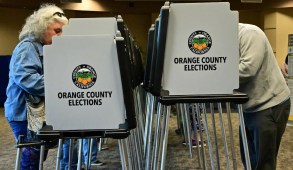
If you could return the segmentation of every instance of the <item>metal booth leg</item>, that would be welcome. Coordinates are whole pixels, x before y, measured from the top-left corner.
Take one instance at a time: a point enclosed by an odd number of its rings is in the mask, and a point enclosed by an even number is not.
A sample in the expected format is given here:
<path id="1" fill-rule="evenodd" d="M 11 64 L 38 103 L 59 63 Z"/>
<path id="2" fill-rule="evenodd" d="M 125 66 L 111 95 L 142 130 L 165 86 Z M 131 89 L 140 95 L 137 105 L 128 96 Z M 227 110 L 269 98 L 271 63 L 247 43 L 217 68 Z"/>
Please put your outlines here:
<path id="1" fill-rule="evenodd" d="M 98 145 L 98 150 L 99 152 L 103 150 L 102 145 L 102 138 L 97 139 L 99 140 Z"/>
<path id="2" fill-rule="evenodd" d="M 226 163 L 227 170 L 231 169 L 230 168 L 230 164 L 228 150 L 226 135 L 225 128 L 222 115 L 223 113 L 221 103 L 218 103 L 218 108 L 219 112 L 220 120 L 221 129 L 223 142 L 224 148 L 225 153 Z"/>
<path id="3" fill-rule="evenodd" d="M 73 154 L 74 150 L 74 139 L 69 139 L 69 153 L 68 166 L 68 170 L 71 170 L 72 160 L 73 160 L 73 156 L 74 152 Z"/>
<path id="4" fill-rule="evenodd" d="M 131 148 L 132 148 L 132 144 L 130 138 L 128 137 L 126 138 L 125 139 L 125 143 L 126 153 L 127 157 L 128 165 L 129 170 L 135 170 L 134 168 L 135 166 L 132 159 L 133 159 L 133 154 Z"/>
<path id="5" fill-rule="evenodd" d="M 89 139 L 85 139 L 88 140 L 88 144 L 87 149 L 88 147 L 87 151 L 88 149 L 87 161 L 86 166 L 86 170 L 89 170 L 91 166 L 91 158 L 92 154 L 93 140 L 95 139 L 91 138 Z"/>
<path id="6" fill-rule="evenodd" d="M 212 103 L 210 103 L 210 108 L 212 120 L 212 126 L 214 138 L 214 142 L 216 155 L 216 161 L 217 169 L 220 169 L 220 162 L 219 158 L 218 145 L 217 135 L 216 130 L 216 126 L 214 125 L 216 125 L 214 113 L 214 104 Z"/>
<path id="7" fill-rule="evenodd" d="M 143 160 L 144 162 L 143 155 L 143 146 L 142 141 L 143 143 L 142 138 L 143 140 L 142 134 L 140 129 L 133 129 L 132 132 L 133 130 L 133 134 L 135 139 L 136 147 L 137 147 L 136 151 L 138 162 L 138 164 L 141 170 L 142 167 L 144 167 Z"/>
<path id="8" fill-rule="evenodd" d="M 201 139 L 203 139 L 203 135 L 201 127 L 201 120 L 202 122 L 201 118 L 202 120 L 201 115 L 202 115 L 201 113 L 200 104 L 198 103 L 196 103 L 196 111 L 197 123 L 200 127 L 200 129 L 198 133 L 199 133 Z M 204 170 L 208 169 L 207 168 L 206 156 L 204 146 L 200 147 L 202 148 L 198 148 L 198 152 L 200 150 L 202 160 L 203 168 Z M 202 108 L 205 112 L 206 108 L 205 110 L 205 106 L 206 105 L 202 104 Z M 204 145 L 203 142 L 202 140 L 202 145 Z M 196 144 L 199 145 L 199 143 Z"/>
<path id="9" fill-rule="evenodd" d="M 180 132 L 180 134 L 183 134 L 181 124 L 181 115 L 180 110 L 179 106 L 180 108 L 179 104 L 176 104 L 176 111 L 177 115 L 176 113 L 177 121 L 177 128 Z"/>
<path id="10" fill-rule="evenodd" d="M 22 148 L 20 147 L 18 148 L 17 149 L 17 153 L 15 165 L 15 170 L 20 170 L 20 164 L 21 160 Z"/>
<path id="11" fill-rule="evenodd" d="M 158 110 L 161 112 L 157 113 L 161 115 L 161 122 L 159 128 L 159 137 L 158 135 L 159 141 L 159 145 L 157 155 L 158 155 L 157 167 L 156 165 L 155 169 L 160 169 L 162 165 L 162 164 L 165 160 L 164 153 L 164 147 L 167 147 L 165 146 L 164 145 L 164 141 L 166 133 L 166 126 L 167 120 L 166 122 L 167 117 L 167 113 L 166 106 L 164 106 L 160 104 L 158 108 Z M 168 133 L 168 130 L 167 131 Z"/>
<path id="12" fill-rule="evenodd" d="M 143 136 L 144 132 L 145 122 L 144 116 L 145 116 L 143 108 L 142 98 L 141 94 L 141 90 L 140 86 L 139 86 L 135 88 L 134 98 L 136 102 L 135 105 L 137 122 L 138 122 L 136 130 L 136 135 L 138 140 L 137 142 L 139 146 L 140 151 L 138 152 L 142 153 L 143 151 L 143 144 L 142 146 L 143 140 Z M 142 157 L 142 155 L 139 156 Z"/>
<path id="13" fill-rule="evenodd" d="M 62 158 L 61 155 L 62 157 L 62 151 L 63 139 L 59 139 L 58 142 L 57 156 L 56 163 L 56 170 L 60 170 L 60 162 Z"/>
<path id="14" fill-rule="evenodd" d="M 178 115 L 180 115 L 179 118 L 181 118 L 182 126 L 181 132 L 182 130 L 183 137 L 186 142 L 188 141 L 187 134 L 187 127 L 184 114 L 183 108 L 182 104 L 177 103 L 176 106 Z"/>
<path id="15" fill-rule="evenodd" d="M 136 167 L 137 170 L 141 170 L 142 169 L 142 165 L 141 160 L 142 162 L 141 155 L 142 155 L 141 152 L 139 143 L 138 132 L 140 130 L 136 129 L 134 129 L 130 131 L 130 133 L 133 145 L 135 146 L 133 147 L 132 148 L 132 152 L 134 156 L 133 163 L 135 163 Z"/>
<path id="16" fill-rule="evenodd" d="M 126 151 L 125 146 L 125 142 L 124 140 L 126 139 L 118 139 L 119 149 L 121 161 L 122 166 L 122 170 L 128 170 L 128 164 Z"/>
<path id="17" fill-rule="evenodd" d="M 45 151 L 45 146 L 42 142 L 40 149 L 40 155 L 39 166 L 39 170 L 43 170 L 44 155 Z"/>
<path id="18" fill-rule="evenodd" d="M 138 170 L 137 163 L 137 161 L 135 161 L 136 156 L 134 147 L 135 147 L 133 135 L 133 131 L 131 130 L 130 129 L 130 133 L 128 137 L 129 138 L 124 139 L 126 140 L 126 146 L 128 158 L 129 164 L 130 169 Z"/>
<path id="19" fill-rule="evenodd" d="M 240 104 L 237 105 L 238 107 L 239 121 L 241 134 L 242 138 L 244 152 L 245 156 L 246 166 L 247 170 L 251 170 L 251 166 L 249 153 L 247 141 L 245 126 L 243 115 L 242 105 Z"/>
<path id="20" fill-rule="evenodd" d="M 210 157 L 211 167 L 213 170 L 215 169 L 214 164 L 213 154 L 213 150 L 211 142 L 211 140 L 209 132 L 207 117 L 206 105 L 204 103 L 202 104 L 203 108 L 203 115 L 202 113 L 204 121 L 203 122 L 205 129 L 207 140 L 209 152 Z"/>
<path id="21" fill-rule="evenodd" d="M 15 170 L 20 170 L 21 162 L 22 150 L 22 146 L 18 146 L 24 143 L 24 135 L 20 135 L 18 136 L 17 147 L 16 161 L 15 164 Z"/>
<path id="22" fill-rule="evenodd" d="M 77 170 L 81 170 L 82 164 L 82 155 L 83 143 L 83 139 L 81 139 L 83 138 L 79 139 L 79 146 L 78 155 L 78 159 Z"/>
<path id="23" fill-rule="evenodd" d="M 150 116 L 151 108 L 152 106 L 153 108 L 151 101 L 152 97 L 150 93 L 146 93 L 146 101 L 145 114 L 146 112 L 145 119 L 145 125 L 143 137 L 143 152 L 145 157 L 146 155 L 146 150 L 148 131 L 149 121 L 151 114 Z"/>
<path id="24" fill-rule="evenodd" d="M 191 127 L 190 116 L 189 109 L 187 107 L 188 104 L 180 104 L 181 106 L 182 113 L 185 123 L 186 129 L 185 127 L 186 131 L 185 131 L 186 133 L 184 134 L 187 134 L 187 140 L 185 137 L 185 141 L 187 145 L 188 143 L 189 149 L 190 158 L 192 158 L 192 144 L 191 131 Z"/>
<path id="25" fill-rule="evenodd" d="M 197 123 L 196 119 L 197 115 L 198 110 L 199 112 L 198 105 L 196 104 L 191 104 L 192 110 L 192 118 L 191 122 L 192 120 L 194 124 L 194 135 L 196 138 L 199 132 L 195 129 L 195 126 Z M 199 148 L 200 147 L 197 147 L 196 151 L 197 150 L 196 154 L 197 152 L 198 162 L 197 160 L 198 164 L 198 167 L 201 168 L 202 168 L 202 164 L 201 163 L 202 161 L 201 156 L 201 152 Z M 198 141 L 196 141 L 197 145 L 198 145 Z"/>
<path id="26" fill-rule="evenodd" d="M 164 106 L 164 105 L 162 106 L 164 111 L 166 110 L 166 119 L 162 121 L 165 121 L 164 125 L 166 126 L 161 130 L 164 130 L 164 138 L 162 140 L 163 145 L 162 150 L 162 154 L 161 154 L 162 156 L 161 161 L 162 159 L 161 166 L 160 170 L 164 170 L 165 169 L 165 165 L 167 150 L 168 136 L 169 122 L 170 114 L 171 106 Z M 163 114 L 165 114 L 164 112 Z"/>
<path id="27" fill-rule="evenodd" d="M 230 104 L 228 101 L 226 104 L 227 114 L 228 124 L 230 140 L 231 151 L 232 153 L 233 169 L 235 170 L 237 169 L 237 165 L 235 152 L 234 145 L 233 132 L 231 120 L 231 111 Z"/>
<path id="28" fill-rule="evenodd" d="M 154 106 L 156 101 L 155 96 L 150 95 L 152 94 L 147 94 L 149 95 L 149 102 L 150 106 L 148 107 L 147 108 L 147 120 L 145 132 L 146 136 L 145 151 L 145 169 L 148 170 L 150 165 L 151 157 L 151 142 L 152 136 L 153 118 Z"/>
<path id="29" fill-rule="evenodd" d="M 150 168 L 151 169 L 155 169 L 159 168 L 157 167 L 159 163 L 160 160 L 159 160 L 158 156 L 161 149 L 160 147 L 161 137 L 161 120 L 162 114 L 161 110 L 162 108 L 160 103 L 158 103 L 158 105 L 156 117 L 156 122 L 154 138 L 153 145 L 152 158 L 152 162 Z"/>

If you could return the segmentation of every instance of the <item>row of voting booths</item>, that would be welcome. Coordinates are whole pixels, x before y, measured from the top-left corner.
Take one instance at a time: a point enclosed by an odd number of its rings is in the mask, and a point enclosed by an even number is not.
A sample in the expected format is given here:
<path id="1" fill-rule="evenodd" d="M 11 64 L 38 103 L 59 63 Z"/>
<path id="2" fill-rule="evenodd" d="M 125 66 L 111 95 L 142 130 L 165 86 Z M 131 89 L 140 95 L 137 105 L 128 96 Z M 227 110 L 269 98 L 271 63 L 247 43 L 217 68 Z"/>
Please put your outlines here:
<path id="1" fill-rule="evenodd" d="M 237 169 L 230 116 L 230 103 L 236 105 L 239 118 L 240 129 L 245 150 L 246 164 L 249 170 L 250 165 L 247 147 L 241 104 L 248 100 L 247 95 L 234 91 L 239 85 L 238 65 L 239 61 L 238 38 L 238 12 L 231 10 L 228 2 L 211 3 L 172 3 L 166 2 L 154 24 L 149 28 L 146 63 L 143 67 L 139 49 L 135 44 L 130 32 L 120 16 L 116 18 L 73 18 L 69 20 L 69 25 L 64 26 L 63 35 L 58 37 L 54 37 L 52 45 L 44 46 L 44 63 L 46 118 L 47 127 L 39 131 L 39 137 L 45 141 L 51 138 L 59 139 L 56 168 L 59 169 L 62 139 L 79 139 L 80 144 L 78 169 L 81 169 L 81 147 L 83 138 L 113 138 L 118 140 L 122 165 L 122 169 L 165 169 L 167 152 L 169 123 L 171 106 L 175 106 L 177 110 L 178 122 L 182 122 L 182 127 L 189 152 L 189 157 L 193 156 L 191 141 L 191 133 L 200 133 L 201 137 L 206 139 L 207 147 L 197 147 L 195 166 L 204 169 L 220 169 L 221 165 L 219 158 L 224 156 L 226 169 Z M 191 123 L 195 124 L 199 122 L 203 124 L 204 130 L 197 131 L 191 129 Z M 219 152 L 219 145 L 224 146 L 224 152 Z M 193 16 L 202 16 L 205 12 L 204 18 L 200 20 Z M 18 150 L 26 144 L 19 143 Z M 216 134 L 216 129 L 220 129 L 221 134 Z M 216 127 L 216 121 L 220 122 L 220 127 Z M 217 120 L 214 115 L 219 115 Z"/>
<path id="2" fill-rule="evenodd" d="M 242 104 L 248 100 L 247 95 L 233 91 L 239 87 L 239 74 L 238 68 L 239 60 L 238 37 L 238 12 L 230 10 L 229 3 L 172 3 L 166 2 L 161 9 L 158 17 L 155 22 L 149 30 L 145 77 L 143 86 L 147 93 L 146 108 L 146 126 L 145 165 L 145 169 L 165 169 L 166 165 L 166 161 L 168 138 L 168 129 L 171 106 L 175 105 L 177 109 L 178 122 L 182 121 L 185 140 L 189 149 L 190 157 L 193 156 L 191 141 L 192 132 L 196 136 L 199 132 L 202 139 L 206 138 L 208 147 L 197 147 L 197 160 L 194 166 L 203 169 L 219 169 L 224 166 L 227 169 L 237 169 L 233 133 L 230 114 L 231 112 L 230 103 L 236 104 L 239 118 L 240 130 L 242 134 L 242 140 L 244 147 L 246 166 L 250 170 L 250 163 L 246 140 L 243 117 Z M 191 124 L 203 124 L 204 130 L 192 130 Z M 221 165 L 219 157 L 225 158 L 225 164 Z M 205 14 L 203 19 L 197 19 L 193 16 L 202 16 Z M 219 153 L 220 144 L 223 148 L 223 152 Z M 224 122 L 224 110 L 227 120 Z M 214 118 L 218 113 L 219 119 Z M 221 133 L 217 135 L 217 128 Z M 156 117 L 152 114 L 156 111 Z M 153 125 L 155 128 L 154 132 L 152 129 Z M 221 127 L 216 127 L 217 123 Z M 190 109 L 194 110 L 190 113 Z"/>

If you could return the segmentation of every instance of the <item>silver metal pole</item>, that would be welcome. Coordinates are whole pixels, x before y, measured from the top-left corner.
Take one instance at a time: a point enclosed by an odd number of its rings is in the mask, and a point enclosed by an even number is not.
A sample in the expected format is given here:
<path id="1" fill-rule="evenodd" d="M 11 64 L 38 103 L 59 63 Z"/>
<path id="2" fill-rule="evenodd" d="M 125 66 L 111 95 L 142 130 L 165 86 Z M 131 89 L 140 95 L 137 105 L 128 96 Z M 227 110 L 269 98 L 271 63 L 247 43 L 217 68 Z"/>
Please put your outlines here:
<path id="1" fill-rule="evenodd" d="M 143 153 L 143 140 L 141 139 L 143 139 L 142 135 L 143 137 L 143 133 L 140 132 L 142 131 L 138 129 L 134 129 L 136 133 L 135 132 L 137 141 L 138 149 L 138 154 L 139 154 L 138 156 L 140 160 L 140 166 L 143 167 L 143 156 L 144 158 Z"/>
<path id="2" fill-rule="evenodd" d="M 231 112 L 230 103 L 228 102 L 226 102 L 227 115 L 228 123 L 229 132 L 230 136 L 229 134 L 230 138 L 230 144 L 233 164 L 233 169 L 235 170 L 237 169 L 237 165 L 235 151 L 234 146 L 233 131 L 231 120 Z"/>
<path id="3" fill-rule="evenodd" d="M 98 142 L 98 150 L 99 152 L 103 150 L 102 143 L 102 138 L 96 139 L 100 142 Z"/>
<path id="4" fill-rule="evenodd" d="M 171 106 L 164 106 L 162 107 L 167 107 L 167 110 L 165 122 L 165 126 L 164 131 L 165 129 L 163 141 L 162 156 L 162 161 L 160 170 L 164 170 L 165 168 L 165 163 L 167 150 L 168 136 L 169 122 L 170 114 Z"/>
<path id="5" fill-rule="evenodd" d="M 216 125 L 214 114 L 214 104 L 212 103 L 210 103 L 210 108 L 212 119 L 212 128 L 213 126 L 212 130 L 213 128 L 214 141 L 216 156 L 217 169 L 219 170 L 220 168 L 220 163 L 218 149 L 218 143 L 216 129 L 215 123 Z"/>
<path id="6" fill-rule="evenodd" d="M 20 170 L 21 162 L 22 148 L 23 147 L 18 147 L 17 150 L 16 160 L 15 165 L 15 170 Z"/>
<path id="7" fill-rule="evenodd" d="M 243 147 L 244 151 L 245 157 L 246 166 L 247 170 L 251 170 L 251 166 L 249 153 L 247 141 L 245 126 L 243 115 L 242 105 L 240 104 L 237 105 L 238 107 L 239 121 L 241 134 L 242 138 Z"/>
<path id="8" fill-rule="evenodd" d="M 125 145 L 124 145 L 126 149 L 127 158 L 127 162 L 129 170 L 133 170 L 134 168 L 133 169 L 132 155 L 132 151 L 131 153 L 130 149 L 129 145 L 130 146 L 129 138 L 125 138 L 124 141 L 125 141 Z"/>
<path id="9" fill-rule="evenodd" d="M 131 133 L 134 140 L 133 140 L 135 148 L 135 151 L 136 161 L 134 159 L 134 163 L 135 162 L 137 162 L 137 166 L 138 170 L 141 170 L 142 169 L 142 165 L 141 152 L 139 143 L 138 132 L 139 134 L 138 130 L 139 131 L 138 129 L 137 129 L 130 130 L 133 132 Z"/>
<path id="10" fill-rule="evenodd" d="M 176 104 L 176 108 L 177 114 L 176 112 L 177 122 L 177 126 L 179 131 L 180 129 L 180 133 L 183 134 L 181 124 L 180 120 L 181 122 L 180 117 L 180 110 L 179 106 L 180 108 L 179 104 Z"/>
<path id="11" fill-rule="evenodd" d="M 82 153 L 83 143 L 83 139 L 79 139 L 79 144 L 78 159 L 77 170 L 81 170 L 82 160 Z"/>
<path id="12" fill-rule="evenodd" d="M 45 149 L 45 145 L 43 144 L 41 144 L 40 153 L 39 167 L 39 170 L 43 170 L 44 155 Z"/>
<path id="13" fill-rule="evenodd" d="M 156 119 L 156 123 L 154 137 L 153 145 L 153 149 L 152 153 L 153 153 L 152 159 L 152 163 L 150 168 L 153 169 L 155 169 L 157 165 L 158 152 L 159 148 L 159 141 L 160 137 L 159 134 L 161 122 L 160 119 L 161 121 L 161 113 L 162 115 L 161 109 L 161 105 L 162 104 L 158 103 Z"/>
<path id="14" fill-rule="evenodd" d="M 150 122 L 153 112 L 152 108 L 154 107 L 153 104 L 154 97 L 149 93 L 147 93 L 146 98 L 146 103 L 147 107 L 146 108 L 146 118 L 144 138 L 144 148 L 143 152 L 144 150 L 144 155 L 146 156 L 147 149 L 147 145 L 149 133 L 149 130 Z"/>
<path id="15" fill-rule="evenodd" d="M 197 134 L 199 133 L 196 129 L 195 131 L 195 126 L 197 123 L 196 118 L 195 118 L 197 115 L 198 109 L 195 109 L 196 105 L 195 104 L 191 104 L 192 108 L 192 120 L 194 123 L 194 134 L 197 138 Z M 198 162 L 198 167 L 200 168 L 202 167 L 201 162 L 202 160 L 200 155 L 201 152 L 198 146 L 196 149 L 197 150 L 196 154 L 197 152 Z M 198 141 L 196 141 L 197 146 L 198 145 Z"/>
<path id="16" fill-rule="evenodd" d="M 89 170 L 91 166 L 91 160 L 92 154 L 93 140 L 95 139 L 92 138 L 88 139 L 84 139 L 88 141 L 87 152 L 88 150 L 87 161 L 86 169 Z"/>
<path id="17" fill-rule="evenodd" d="M 187 132 L 187 136 L 188 140 L 187 139 L 186 142 L 187 144 L 187 140 L 188 142 L 190 158 L 192 158 L 192 145 L 191 130 L 190 114 L 189 112 L 188 105 L 189 104 L 182 104 L 183 108 L 183 112 L 185 120 L 187 127 L 186 125 L 187 129 L 186 128 Z"/>
<path id="18" fill-rule="evenodd" d="M 145 125 L 145 119 L 144 121 L 143 117 L 145 114 L 143 112 L 143 106 L 141 94 L 139 86 L 138 87 L 134 89 L 136 90 L 135 97 L 137 101 L 136 103 L 137 109 L 137 113 L 136 111 L 138 122 L 139 122 L 138 126 L 140 131 L 141 131 L 140 133 L 144 134 L 144 128 L 143 128 Z"/>
<path id="19" fill-rule="evenodd" d="M 190 139 L 189 139 L 187 134 L 188 132 L 187 133 L 188 128 L 189 128 L 185 118 L 185 114 L 183 104 L 177 104 L 179 107 L 179 112 L 178 112 L 181 116 L 182 123 L 183 127 L 182 126 L 183 132 L 184 141 L 186 142 L 186 146 L 188 145 L 188 141 L 190 144 Z"/>
<path id="20" fill-rule="evenodd" d="M 136 117 L 137 123 L 138 121 L 137 127 L 135 131 L 135 138 L 137 147 L 138 147 L 136 151 L 138 155 L 137 155 L 139 159 L 141 159 L 139 163 L 140 165 L 138 166 L 141 166 L 143 149 L 143 144 L 142 146 L 143 141 L 143 137 L 142 137 L 144 133 L 145 121 L 143 118 L 145 115 L 143 112 L 142 105 L 142 99 L 140 95 L 140 86 L 137 86 L 134 90 L 134 97 L 136 102 L 135 106 Z"/>
<path id="21" fill-rule="evenodd" d="M 148 107 L 148 111 L 147 111 L 149 119 L 148 124 L 147 130 L 146 151 L 146 156 L 145 160 L 146 160 L 145 164 L 145 168 L 146 170 L 149 169 L 151 158 L 151 148 L 152 144 L 151 146 L 152 135 L 153 119 L 153 114 L 155 102 L 155 98 L 154 96 L 150 96 L 150 107 Z"/>
<path id="22" fill-rule="evenodd" d="M 163 144 L 164 146 L 163 140 L 165 135 L 166 121 L 165 122 L 166 118 L 166 107 L 164 107 L 160 104 L 159 106 L 159 104 L 157 105 L 161 108 L 158 108 L 159 112 L 160 110 L 159 114 L 161 117 L 161 119 L 159 129 L 158 143 L 159 143 L 157 155 L 158 155 L 157 162 L 155 167 L 152 168 L 155 170 L 160 169 L 162 162 Z"/>
<path id="23" fill-rule="evenodd" d="M 69 141 L 69 153 L 68 166 L 68 170 L 71 170 L 72 161 L 73 157 L 74 153 L 73 155 L 74 149 L 74 139 L 69 139 L 70 143 Z"/>
<path id="24" fill-rule="evenodd" d="M 212 170 L 214 170 L 215 169 L 214 164 L 213 155 L 213 151 L 210 137 L 208 125 L 207 119 L 207 115 L 206 106 L 203 102 L 202 106 L 203 104 L 203 114 L 204 122 L 203 120 L 204 125 L 207 138 L 208 147 L 209 151 L 211 166 Z M 202 140 L 202 146 L 203 144 L 203 138 Z"/>
<path id="25" fill-rule="evenodd" d="M 129 138 L 128 136 L 129 142 L 129 150 L 131 157 L 130 156 L 131 163 L 133 167 L 133 169 L 138 170 L 139 170 L 139 162 L 137 156 L 138 155 L 136 151 L 137 151 L 138 148 L 137 147 L 135 139 L 134 132 L 132 129 L 130 132 Z"/>
<path id="26" fill-rule="evenodd" d="M 225 154 L 226 160 L 226 164 L 227 170 L 231 169 L 230 168 L 230 164 L 228 150 L 226 136 L 225 132 L 225 128 L 222 115 L 222 108 L 221 103 L 218 103 L 218 109 L 220 118 L 220 122 L 222 135 L 223 142 Z"/>
<path id="27" fill-rule="evenodd" d="M 197 118 L 197 123 L 201 128 L 201 111 L 199 103 L 196 104 L 196 108 L 197 112 L 196 110 Z M 204 146 L 201 147 L 202 161 L 204 170 L 208 169 L 207 168 L 207 165 L 205 151 Z M 199 130 L 200 136 L 200 138 L 203 139 L 202 129 Z M 205 105 L 201 106 L 204 107 L 205 107 Z M 203 142 L 202 140 L 202 144 L 203 146 Z M 198 145 L 199 147 L 199 143 L 197 143 Z"/>
<path id="28" fill-rule="evenodd" d="M 118 139 L 118 142 L 120 155 L 122 167 L 122 170 L 128 170 L 128 167 L 126 161 L 127 163 L 125 149 L 123 140 L 125 139 Z"/>
<path id="29" fill-rule="evenodd" d="M 62 158 L 61 159 L 62 153 L 62 151 L 63 139 L 59 139 L 58 142 L 57 156 L 56 163 L 56 170 L 60 170 L 60 162 Z"/>

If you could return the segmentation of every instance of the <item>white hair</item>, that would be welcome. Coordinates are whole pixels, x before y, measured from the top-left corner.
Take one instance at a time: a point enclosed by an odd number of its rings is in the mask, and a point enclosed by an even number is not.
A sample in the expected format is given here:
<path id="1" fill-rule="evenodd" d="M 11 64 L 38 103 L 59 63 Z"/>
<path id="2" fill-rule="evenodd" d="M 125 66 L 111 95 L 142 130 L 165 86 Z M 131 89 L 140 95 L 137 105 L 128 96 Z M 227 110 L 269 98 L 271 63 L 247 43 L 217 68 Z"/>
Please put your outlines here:
<path id="1" fill-rule="evenodd" d="M 68 24 L 68 20 L 65 16 L 62 9 L 58 7 L 54 4 L 42 4 L 40 8 L 28 17 L 27 18 L 25 23 L 22 28 L 22 29 L 19 35 L 19 40 L 22 40 L 26 37 L 30 35 L 34 36 L 37 40 L 41 40 L 43 35 L 46 30 L 52 23 L 59 22 L 64 24 Z"/>

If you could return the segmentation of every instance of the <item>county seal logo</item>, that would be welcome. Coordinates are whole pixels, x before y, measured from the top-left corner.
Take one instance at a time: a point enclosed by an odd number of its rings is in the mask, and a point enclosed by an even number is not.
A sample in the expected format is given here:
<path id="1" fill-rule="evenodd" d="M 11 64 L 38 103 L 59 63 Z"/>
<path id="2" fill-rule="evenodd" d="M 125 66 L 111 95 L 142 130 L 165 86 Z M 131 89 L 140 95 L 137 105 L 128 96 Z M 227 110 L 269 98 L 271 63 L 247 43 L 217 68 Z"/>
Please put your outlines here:
<path id="1" fill-rule="evenodd" d="M 89 66 L 91 65 L 81 64 L 83 65 L 79 65 L 73 70 L 72 75 L 72 80 L 75 85 L 79 88 L 83 89 L 87 89 L 91 87 L 95 84 L 97 76 L 96 72 L 93 67 Z"/>
<path id="2" fill-rule="evenodd" d="M 200 30 L 194 32 L 189 36 L 188 40 L 188 44 L 189 48 L 193 53 L 201 55 L 207 53 L 210 49 L 212 45 L 212 41 L 211 37 L 207 32 Z"/>

